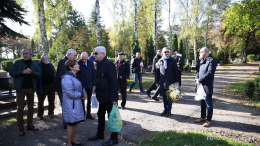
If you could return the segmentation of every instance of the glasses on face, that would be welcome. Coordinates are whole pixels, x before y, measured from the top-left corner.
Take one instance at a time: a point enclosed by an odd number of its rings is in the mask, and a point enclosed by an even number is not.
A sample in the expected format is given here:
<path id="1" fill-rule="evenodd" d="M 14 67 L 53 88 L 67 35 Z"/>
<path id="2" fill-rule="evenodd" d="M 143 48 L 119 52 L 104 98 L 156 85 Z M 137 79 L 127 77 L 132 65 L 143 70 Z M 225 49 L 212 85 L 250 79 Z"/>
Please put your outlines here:
<path id="1" fill-rule="evenodd" d="M 204 51 L 200 51 L 200 53 L 204 53 Z"/>
<path id="2" fill-rule="evenodd" d="M 94 52 L 94 55 L 97 55 L 101 52 Z"/>
<path id="3" fill-rule="evenodd" d="M 164 53 L 169 53 L 169 51 L 164 51 Z"/>

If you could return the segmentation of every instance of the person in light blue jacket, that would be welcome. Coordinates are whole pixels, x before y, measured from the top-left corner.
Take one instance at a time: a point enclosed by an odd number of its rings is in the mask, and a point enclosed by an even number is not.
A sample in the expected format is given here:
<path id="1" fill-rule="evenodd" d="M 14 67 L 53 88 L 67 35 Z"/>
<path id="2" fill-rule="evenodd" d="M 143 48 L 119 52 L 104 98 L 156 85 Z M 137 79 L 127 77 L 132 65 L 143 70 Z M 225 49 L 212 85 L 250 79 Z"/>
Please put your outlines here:
<path id="1" fill-rule="evenodd" d="M 92 61 L 92 62 L 96 62 L 97 64 L 97 62 L 94 57 L 94 52 L 92 52 L 90 57 L 88 59 Z"/>
<path id="2" fill-rule="evenodd" d="M 87 95 L 85 91 L 82 87 L 82 85 L 79 79 L 77 78 L 76 73 L 80 70 L 78 64 L 76 60 L 67 60 L 65 63 L 65 67 L 67 71 L 64 76 L 61 77 L 62 79 L 61 83 L 63 96 L 62 103 L 63 103 L 62 107 L 63 113 L 63 119 L 68 126 L 67 129 L 67 146 L 76 145 L 82 145 L 82 143 L 81 143 L 76 140 L 76 134 L 77 124 L 83 121 L 85 121 L 85 113 L 84 100 L 86 99 Z"/>

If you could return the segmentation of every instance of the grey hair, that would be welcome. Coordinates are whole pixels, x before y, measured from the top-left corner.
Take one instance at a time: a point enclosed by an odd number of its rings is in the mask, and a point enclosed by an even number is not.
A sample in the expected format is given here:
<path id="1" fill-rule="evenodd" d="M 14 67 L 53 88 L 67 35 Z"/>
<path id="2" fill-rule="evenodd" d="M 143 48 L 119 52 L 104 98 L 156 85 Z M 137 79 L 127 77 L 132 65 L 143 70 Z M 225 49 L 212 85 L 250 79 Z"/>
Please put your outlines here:
<path id="1" fill-rule="evenodd" d="M 165 47 L 161 50 L 169 49 L 168 50 L 170 49 L 166 47 Z"/>
<path id="2" fill-rule="evenodd" d="M 75 53 L 77 52 L 73 49 L 69 49 L 67 52 L 67 55 L 74 53 Z"/>
<path id="3" fill-rule="evenodd" d="M 32 56 L 33 54 L 32 50 L 28 49 L 24 49 L 23 52 L 25 51 L 29 51 Z"/>
<path id="4" fill-rule="evenodd" d="M 204 47 L 200 49 L 204 51 L 205 51 L 205 53 L 209 54 L 209 49 L 207 47 Z"/>
<path id="5" fill-rule="evenodd" d="M 105 47 L 101 46 L 97 46 L 95 49 L 96 52 L 96 49 L 100 49 L 101 52 L 105 53 L 106 56 L 106 51 Z"/>
<path id="6" fill-rule="evenodd" d="M 41 55 L 41 60 L 43 60 L 47 57 L 45 56 L 48 56 L 48 54 L 45 54 L 45 53 Z"/>
<path id="7" fill-rule="evenodd" d="M 82 52 L 80 56 L 82 59 L 82 57 L 85 53 L 88 57 L 88 53 L 86 52 Z"/>

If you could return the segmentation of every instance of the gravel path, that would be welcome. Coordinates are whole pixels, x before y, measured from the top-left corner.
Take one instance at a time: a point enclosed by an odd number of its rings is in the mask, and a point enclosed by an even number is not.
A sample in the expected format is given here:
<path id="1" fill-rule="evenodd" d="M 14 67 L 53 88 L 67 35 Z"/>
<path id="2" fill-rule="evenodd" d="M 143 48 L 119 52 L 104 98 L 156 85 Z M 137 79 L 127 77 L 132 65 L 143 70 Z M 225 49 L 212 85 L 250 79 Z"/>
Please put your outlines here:
<path id="1" fill-rule="evenodd" d="M 222 92 L 229 83 L 237 82 L 243 80 L 247 80 L 250 73 L 259 69 L 257 66 L 240 66 L 225 70 L 216 72 L 215 77 L 213 101 L 214 105 L 213 121 L 212 126 L 205 128 L 203 127 L 203 123 L 199 124 L 194 123 L 194 120 L 200 117 L 200 102 L 193 100 L 195 94 L 194 89 L 195 85 L 194 78 L 186 78 L 182 80 L 182 91 L 184 91 L 186 95 L 181 99 L 177 103 L 173 104 L 172 115 L 169 117 L 163 117 L 159 115 L 163 110 L 162 96 L 158 98 L 161 100 L 157 102 L 148 98 L 145 94 L 141 94 L 138 90 L 135 90 L 131 93 L 128 92 L 126 110 L 120 110 L 123 123 L 123 127 L 119 134 L 119 145 L 136 145 L 144 138 L 148 138 L 151 134 L 166 130 L 189 131 L 198 131 L 206 133 L 210 133 L 223 136 L 230 137 L 242 140 L 243 139 L 260 145 L 260 110 L 237 104 L 228 98 L 223 96 Z M 18 136 L 18 128 L 16 122 L 7 124 L 0 126 L 0 145 L 46 145 L 50 146 L 55 145 L 65 145 L 66 141 L 66 130 L 62 130 L 61 109 L 58 105 L 55 110 L 56 117 L 52 119 L 45 115 L 43 120 L 39 121 L 34 113 L 34 123 L 40 130 L 36 132 L 26 131 L 26 136 L 22 137 Z M 87 138 L 96 135 L 97 119 L 88 121 L 78 124 L 77 139 L 87 145 L 100 145 L 109 139 L 110 135 L 108 128 L 106 128 L 105 135 L 105 139 L 93 142 L 87 140 Z M 96 117 L 97 109 L 92 109 L 92 113 Z M 48 114 L 46 110 L 44 114 Z"/>

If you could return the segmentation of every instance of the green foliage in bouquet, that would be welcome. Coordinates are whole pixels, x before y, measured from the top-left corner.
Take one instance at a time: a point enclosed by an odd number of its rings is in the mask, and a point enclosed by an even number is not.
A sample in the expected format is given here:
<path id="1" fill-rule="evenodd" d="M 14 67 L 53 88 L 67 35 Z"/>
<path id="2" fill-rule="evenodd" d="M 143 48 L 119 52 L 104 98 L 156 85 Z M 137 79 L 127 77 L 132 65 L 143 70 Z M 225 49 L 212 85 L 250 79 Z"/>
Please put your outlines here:
<path id="1" fill-rule="evenodd" d="M 176 103 L 178 100 L 178 99 L 182 97 L 183 94 L 184 96 L 184 92 L 181 91 L 179 86 L 175 84 L 171 84 L 169 87 L 169 90 L 166 91 L 166 96 L 168 101 L 172 103 Z"/>
<path id="2" fill-rule="evenodd" d="M 253 81 L 247 81 L 245 84 L 244 92 L 246 96 L 247 96 L 251 99 L 252 99 L 255 91 L 255 85 Z"/>

